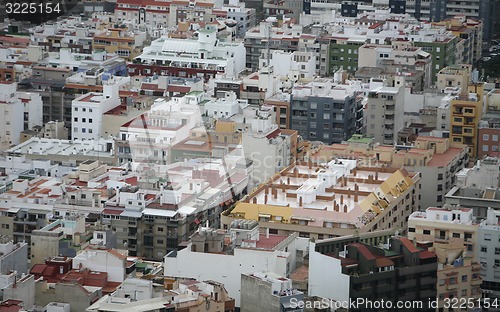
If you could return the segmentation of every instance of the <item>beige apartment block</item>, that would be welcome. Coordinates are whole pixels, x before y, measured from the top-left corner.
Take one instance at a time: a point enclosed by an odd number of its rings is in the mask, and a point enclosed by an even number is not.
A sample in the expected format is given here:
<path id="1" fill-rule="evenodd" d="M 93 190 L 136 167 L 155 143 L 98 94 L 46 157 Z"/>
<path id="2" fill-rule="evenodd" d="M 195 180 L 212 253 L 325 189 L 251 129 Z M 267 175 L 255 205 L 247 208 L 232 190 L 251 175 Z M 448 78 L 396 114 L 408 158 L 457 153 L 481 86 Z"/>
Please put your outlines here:
<path id="1" fill-rule="evenodd" d="M 408 237 L 422 247 L 427 247 L 438 256 L 438 280 L 437 284 L 438 306 L 443 311 L 453 311 L 445 305 L 447 298 L 458 298 L 458 300 L 470 300 L 477 304 L 477 300 L 481 298 L 481 291 L 480 286 L 482 282 L 480 275 L 480 265 L 475 258 L 478 224 L 474 222 L 473 210 L 468 208 L 452 208 L 448 206 L 442 208 L 429 207 L 425 212 L 415 212 L 408 218 Z"/>
<path id="2" fill-rule="evenodd" d="M 335 159 L 324 165 L 315 165 L 311 162 L 293 163 L 242 200 L 229 212 L 222 215 L 221 222 L 226 228 L 236 219 L 257 220 L 260 226 L 269 229 L 270 233 L 288 235 L 297 231 L 301 237 L 320 239 L 393 228 L 405 231 L 407 217 L 418 208 L 420 174 L 392 168 L 367 168 L 357 164 L 357 160 Z"/>

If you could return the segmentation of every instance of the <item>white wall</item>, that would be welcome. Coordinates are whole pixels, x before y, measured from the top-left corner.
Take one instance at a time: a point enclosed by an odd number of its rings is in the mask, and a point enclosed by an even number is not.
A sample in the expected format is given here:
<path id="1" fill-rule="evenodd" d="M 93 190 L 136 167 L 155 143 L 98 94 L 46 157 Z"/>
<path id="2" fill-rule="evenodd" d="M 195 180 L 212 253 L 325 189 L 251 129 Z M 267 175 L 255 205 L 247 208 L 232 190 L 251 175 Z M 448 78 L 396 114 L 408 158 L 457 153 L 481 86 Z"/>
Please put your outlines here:
<path id="1" fill-rule="evenodd" d="M 317 296 L 343 302 L 348 301 L 349 299 L 350 277 L 341 273 L 341 261 L 338 259 L 324 255 L 315 251 L 315 243 L 311 242 L 309 246 L 309 280 L 308 282 L 309 296 Z"/>
<path id="2" fill-rule="evenodd" d="M 197 252 L 191 252 L 191 243 L 188 247 L 178 252 L 176 257 L 171 257 L 165 256 L 164 267 L 164 275 L 174 277 L 185 277 L 194 278 L 198 280 L 213 280 L 223 283 L 230 296 L 235 299 L 237 308 L 240 306 L 241 273 L 252 273 L 258 271 L 269 271 L 283 276 L 287 276 L 286 267 L 287 260 L 295 250 L 289 250 L 287 253 L 278 251 L 263 251 L 239 248 L 234 250 L 234 255 L 228 255 Z"/>
<path id="3" fill-rule="evenodd" d="M 113 282 L 123 282 L 125 275 L 125 261 L 113 255 L 106 250 L 94 250 L 91 249 L 83 251 L 75 257 L 74 256 L 72 267 L 74 269 L 79 269 L 81 263 L 83 268 L 87 268 L 94 271 L 103 272 L 108 272 L 108 281 Z"/>

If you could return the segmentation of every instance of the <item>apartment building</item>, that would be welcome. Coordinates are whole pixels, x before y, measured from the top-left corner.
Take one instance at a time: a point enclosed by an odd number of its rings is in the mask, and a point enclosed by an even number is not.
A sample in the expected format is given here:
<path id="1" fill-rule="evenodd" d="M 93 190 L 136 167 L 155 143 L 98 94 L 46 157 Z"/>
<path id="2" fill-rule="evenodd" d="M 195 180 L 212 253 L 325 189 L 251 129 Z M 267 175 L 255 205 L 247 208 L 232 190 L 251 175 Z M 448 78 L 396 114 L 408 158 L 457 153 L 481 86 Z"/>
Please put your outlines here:
<path id="1" fill-rule="evenodd" d="M 486 121 L 480 122 L 478 132 L 478 147 L 477 145 L 478 153 L 478 159 L 482 159 L 486 156 L 500 156 L 500 139 L 499 141 L 500 133 L 500 127 L 498 127 L 498 123 L 493 122 L 491 121 Z"/>
<path id="2" fill-rule="evenodd" d="M 393 144 L 397 139 L 398 132 L 403 128 L 404 100 L 404 86 L 394 87 L 382 86 L 384 87 L 377 87 L 369 91 L 365 108 L 364 116 L 366 127 L 366 136 L 369 137 L 374 138 L 375 142 L 388 145 Z"/>
<path id="3" fill-rule="evenodd" d="M 171 155 L 168 148 L 177 144 L 188 138 L 190 134 L 190 130 L 201 125 L 202 121 L 200 107 L 197 105 L 203 101 L 202 92 L 193 92 L 185 96 L 175 96 L 168 100 L 161 98 L 155 100 L 150 110 L 127 122 L 120 127 L 120 136 L 117 142 L 117 156 L 121 164 L 130 161 L 140 161 L 144 160 L 155 161 L 165 164 L 171 161 Z"/>
<path id="4" fill-rule="evenodd" d="M 398 228 L 404 230 L 406 219 L 412 212 L 418 210 L 420 173 L 409 173 L 405 170 L 362 167 L 357 161 L 339 158 L 321 165 L 304 162 L 298 162 L 284 169 L 265 184 L 260 186 L 237 204 L 233 209 L 222 215 L 221 222 L 226 228 L 236 219 L 256 220 L 264 228 L 269 228 L 272 233 L 283 235 L 298 232 L 300 236 L 319 239 L 372 231 L 378 229 Z"/>
<path id="5" fill-rule="evenodd" d="M 202 77 L 207 81 L 219 74 L 226 74 L 227 77 L 232 78 L 236 77 L 245 67 L 245 48 L 243 43 L 234 43 L 217 40 L 217 29 L 212 25 L 208 25 L 198 31 L 198 39 L 179 39 L 164 37 L 154 40 L 150 46 L 145 47 L 140 55 L 136 57 L 132 63 L 128 65 L 128 70 L 130 75 L 141 75 L 150 76 L 159 75 L 163 76 L 168 75 L 182 77 Z"/>
<path id="6" fill-rule="evenodd" d="M 149 167 L 140 171 L 139 178 L 132 178 L 127 181 L 133 184 L 116 183 L 117 195 L 106 202 L 106 207 L 102 212 L 103 223 L 108 224 L 117 232 L 117 248 L 128 249 L 130 256 L 138 256 L 155 260 L 162 259 L 165 254 L 176 249 L 181 242 L 187 241 L 201 224 L 207 224 L 217 229 L 220 225 L 220 213 L 227 208 L 233 202 L 241 197 L 249 182 L 249 177 L 246 170 L 243 156 L 230 155 L 223 159 L 202 160 L 174 163 L 167 166 L 153 165 L 154 171 L 150 171 Z"/>
<path id="7" fill-rule="evenodd" d="M 438 307 L 447 311 L 451 309 L 445 305 L 446 298 L 457 298 L 461 300 L 472 298 L 476 304 L 481 298 L 481 287 L 480 266 L 476 259 L 479 248 L 478 228 L 479 224 L 475 222 L 472 209 L 468 208 L 452 207 L 446 206 L 442 208 L 428 207 L 425 212 L 416 212 L 411 215 L 408 221 L 408 238 L 430 247 L 429 249 L 436 253 L 438 257 L 438 280 L 437 287 Z"/>
<path id="8" fill-rule="evenodd" d="M 436 297 L 437 267 L 437 258 L 434 253 L 420 249 L 405 237 L 393 236 L 381 246 L 364 243 L 352 243 L 346 244 L 344 249 L 331 253 L 317 252 L 314 241 L 310 243 L 309 268 L 309 295 L 322 297 L 342 302 L 356 301 L 356 297 L 374 301 L 381 300 L 395 302 L 399 300 L 416 302 L 421 301 L 421 307 L 412 306 L 406 307 L 404 311 L 435 311 L 435 307 L 428 306 Z M 355 311 L 365 311 L 373 308 L 368 305 L 359 305 L 348 309 Z"/>
<path id="9" fill-rule="evenodd" d="M 354 134 L 360 132 L 363 124 L 363 112 L 362 97 L 356 89 L 347 84 L 335 83 L 331 80 L 326 78 L 316 78 L 310 83 L 294 86 L 290 100 L 290 109 L 288 113 L 291 129 L 297 130 L 304 139 L 312 141 L 321 141 L 327 144 L 338 143 L 348 139 Z"/>
<path id="10" fill-rule="evenodd" d="M 108 111 L 120 105 L 119 87 L 129 82 L 129 78 L 125 78 L 119 79 L 115 78 L 109 80 L 103 84 L 103 93 L 90 92 L 77 97 L 72 101 L 72 109 L 73 113 L 72 122 L 72 140 L 98 140 L 100 137 L 103 125 L 103 114 Z"/>
<path id="11" fill-rule="evenodd" d="M 476 253 L 478 261 L 480 262 L 480 273 L 483 283 L 481 287 L 485 298 L 490 298 L 491 301 L 498 300 L 500 299 L 500 283 L 498 282 L 500 277 L 500 249 L 498 246 L 498 242 L 500 239 L 500 214 L 498 210 L 488 209 L 486 217 L 481 223 L 478 230 L 478 243 L 479 248 Z"/>
<path id="12" fill-rule="evenodd" d="M 23 115 L 24 109 L 22 101 L 15 96 L 16 88 L 16 84 L 2 83 L 0 91 L 0 121 L 2 125 L 0 132 L 0 151 L 6 151 L 11 146 L 19 144 L 21 132 L 24 130 L 24 125 L 21 121 L 25 120 Z"/>
<path id="13" fill-rule="evenodd" d="M 488 42 L 492 39 L 495 7 L 495 1 L 490 0 L 482 1 L 472 1 L 474 0 L 462 1 L 460 3 L 444 0 L 433 1 L 433 2 L 418 0 L 409 0 L 406 4 L 406 13 L 413 15 L 419 20 L 432 21 L 439 21 L 444 20 L 448 17 L 459 16 L 464 16 L 470 19 L 481 20 L 483 23 L 483 35 L 482 35 L 484 42 Z"/>
<path id="14" fill-rule="evenodd" d="M 445 25 L 446 29 L 452 32 L 456 36 L 462 39 L 460 44 L 462 49 L 462 57 L 458 56 L 457 58 L 457 62 L 463 64 L 471 64 L 481 59 L 482 52 L 483 38 L 484 29 L 483 31 L 484 22 L 479 19 L 474 19 L 468 18 L 464 15 L 456 15 L 446 19 L 435 23 L 435 25 Z"/>
<path id="15" fill-rule="evenodd" d="M 301 25 L 295 24 L 288 18 L 283 17 L 283 20 L 278 20 L 277 16 L 271 16 L 257 26 L 247 31 L 244 41 L 244 46 L 246 50 L 246 62 L 245 67 L 250 68 L 255 71 L 259 68 L 260 60 L 263 51 L 268 49 L 273 50 L 281 50 L 287 52 L 293 52 L 298 50 L 299 39 L 302 34 L 303 27 Z"/>
<path id="16" fill-rule="evenodd" d="M 230 0 L 229 2 L 221 7 L 220 10 L 226 13 L 226 18 L 231 19 L 236 22 L 236 37 L 240 38 L 244 38 L 247 31 L 252 28 L 256 26 L 256 9 L 254 8 L 247 7 L 244 1 L 241 2 L 237 0 Z M 213 12 L 217 10 L 214 9 Z"/>
<path id="17" fill-rule="evenodd" d="M 249 120 L 250 126 L 248 130 L 242 133 L 242 142 L 243 149 L 253 163 L 253 178 L 256 184 L 263 183 L 294 161 L 291 154 L 291 136 L 283 134 L 277 125 L 274 124 L 273 108 L 269 106 L 262 106 L 258 111 L 255 117 Z"/>
<path id="18" fill-rule="evenodd" d="M 241 307 L 243 292 L 241 275 L 250 272 L 272 272 L 286 278 L 294 270 L 298 261 L 303 261 L 303 257 L 307 254 L 307 239 L 299 238 L 294 234 L 289 236 L 266 233 L 259 233 L 259 225 L 254 221 L 237 220 L 226 230 L 218 230 L 201 227 L 184 247 L 170 252 L 164 258 L 165 278 L 193 278 L 213 280 L 224 284 L 230 297 L 235 298 L 235 307 Z M 204 267 L 198 264 L 205 263 Z M 205 269 L 210 266 L 210 270 Z"/>
<path id="19" fill-rule="evenodd" d="M 354 136 L 342 144 L 334 144 L 312 151 L 310 157 L 314 162 L 323 163 L 335 157 L 342 157 L 360 160 L 365 166 L 372 167 L 383 165 L 393 168 L 404 168 L 412 172 L 419 172 L 421 176 L 421 197 L 419 201 L 420 211 L 432 206 L 440 206 L 444 204 L 446 194 L 456 183 L 456 174 L 468 164 L 468 158 L 467 147 L 463 145 L 449 145 L 449 139 L 426 136 L 418 136 L 412 146 L 391 146 L 381 145 L 375 146 L 373 139 L 360 136 Z"/>
<path id="20" fill-rule="evenodd" d="M 358 48 L 358 54 L 359 58 L 358 63 L 358 68 L 362 68 L 366 67 L 373 68 L 378 68 L 385 67 L 387 63 L 394 67 L 398 67 L 402 69 L 404 67 L 414 68 L 423 73 L 424 87 L 430 87 L 432 79 L 431 74 L 433 69 L 432 62 L 432 57 L 430 53 L 424 51 L 419 47 L 415 47 L 412 42 L 401 40 L 393 40 L 390 45 L 377 44 L 365 44 Z"/>
<path id="21" fill-rule="evenodd" d="M 145 0 L 141 1 L 129 0 L 118 0 L 116 3 L 116 7 L 114 13 L 117 21 L 133 21 L 136 25 L 163 26 L 167 26 L 169 22 L 170 10 L 170 6 L 171 2 L 159 1 L 153 1 Z"/>
<path id="22" fill-rule="evenodd" d="M 469 153 L 471 160 L 477 159 L 478 151 L 477 152 L 478 133 L 479 123 L 483 114 L 483 99 L 484 87 L 483 83 L 470 83 L 467 88 L 464 87 L 461 94 L 456 98 L 451 101 L 450 108 L 451 113 L 450 122 L 450 140 L 454 143 L 462 143 L 469 146 Z"/>
<path id="23" fill-rule="evenodd" d="M 438 72 L 437 77 L 436 85 L 438 89 L 444 91 L 448 88 L 459 88 L 462 92 L 467 87 L 470 81 L 472 70 L 472 65 L 466 64 L 462 64 L 451 65 L 446 67 L 442 69 Z"/>
<path id="24" fill-rule="evenodd" d="M 95 51 L 101 49 L 109 53 L 114 53 L 130 61 L 140 54 L 142 48 L 146 40 L 146 33 L 144 32 L 134 33 L 122 28 L 108 28 L 103 33 L 94 35 L 92 42 L 92 46 Z"/>

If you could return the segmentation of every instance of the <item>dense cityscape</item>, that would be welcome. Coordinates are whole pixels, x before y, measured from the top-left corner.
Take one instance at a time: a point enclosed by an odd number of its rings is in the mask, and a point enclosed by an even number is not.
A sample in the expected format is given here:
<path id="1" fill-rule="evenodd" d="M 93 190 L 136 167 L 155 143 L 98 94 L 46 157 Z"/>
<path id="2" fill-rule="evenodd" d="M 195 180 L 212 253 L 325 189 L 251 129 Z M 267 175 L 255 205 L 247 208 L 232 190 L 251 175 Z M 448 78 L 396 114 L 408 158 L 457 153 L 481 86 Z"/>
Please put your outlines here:
<path id="1" fill-rule="evenodd" d="M 26 2 L 22 0 L 1 3 L 0 54 L 0 312 L 181 312 L 500 311 L 500 26 L 495 16 L 499 16 L 500 4 L 493 0 L 63 0 Z"/>

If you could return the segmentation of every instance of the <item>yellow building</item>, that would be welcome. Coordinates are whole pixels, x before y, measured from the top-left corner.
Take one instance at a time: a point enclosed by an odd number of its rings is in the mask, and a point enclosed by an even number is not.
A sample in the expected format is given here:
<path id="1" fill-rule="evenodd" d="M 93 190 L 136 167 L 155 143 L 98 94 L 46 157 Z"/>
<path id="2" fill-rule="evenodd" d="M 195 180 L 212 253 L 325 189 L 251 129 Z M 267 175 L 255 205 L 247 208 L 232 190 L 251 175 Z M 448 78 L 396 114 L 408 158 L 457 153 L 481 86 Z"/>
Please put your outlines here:
<path id="1" fill-rule="evenodd" d="M 462 90 L 468 86 L 472 69 L 472 65 L 466 64 L 457 64 L 455 65 L 448 66 L 440 70 L 438 74 L 438 78 L 436 84 L 439 90 L 443 90 L 446 88 L 461 88 Z"/>
<path id="2" fill-rule="evenodd" d="M 452 143 L 461 143 L 469 146 L 469 154 L 472 160 L 476 160 L 477 152 L 478 126 L 483 114 L 483 101 L 484 87 L 483 83 L 475 83 L 468 86 L 467 92 L 463 92 L 455 99 L 451 101 L 450 110 L 450 139 Z"/>
<path id="3" fill-rule="evenodd" d="M 104 50 L 109 53 L 113 53 L 130 61 L 141 53 L 141 49 L 146 39 L 146 33 L 140 33 L 136 34 L 121 28 L 108 28 L 98 35 L 95 35 L 92 41 L 92 46 L 93 50 Z"/>

